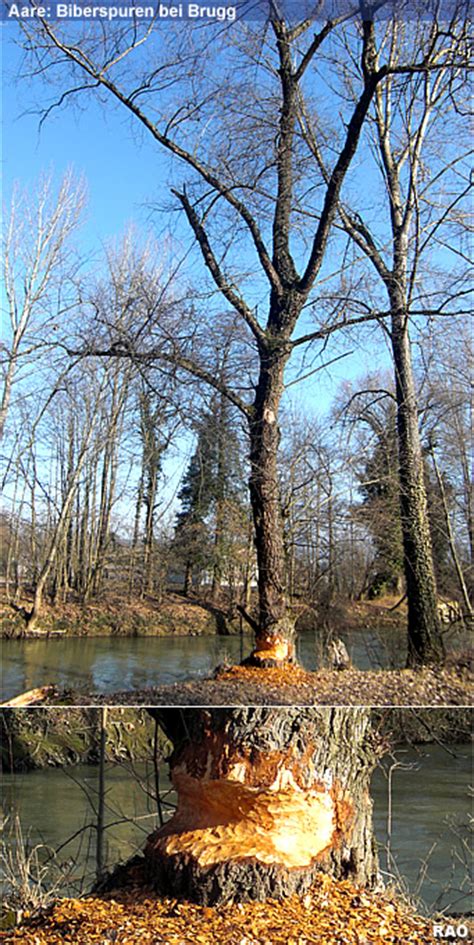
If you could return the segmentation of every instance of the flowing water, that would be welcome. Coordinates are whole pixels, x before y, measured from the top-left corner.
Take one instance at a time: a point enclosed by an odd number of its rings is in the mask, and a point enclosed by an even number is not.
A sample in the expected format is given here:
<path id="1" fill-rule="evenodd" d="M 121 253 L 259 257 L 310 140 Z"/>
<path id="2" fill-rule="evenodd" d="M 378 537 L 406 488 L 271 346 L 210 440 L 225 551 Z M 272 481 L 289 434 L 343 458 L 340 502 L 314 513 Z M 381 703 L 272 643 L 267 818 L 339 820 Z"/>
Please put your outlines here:
<path id="1" fill-rule="evenodd" d="M 234 663 L 250 653 L 253 639 L 248 635 L 223 637 L 211 635 L 207 636 L 165 637 L 75 637 L 56 639 L 2 640 L 2 691 L 1 700 L 5 701 L 15 695 L 39 686 L 53 684 L 61 688 L 85 689 L 106 692 L 138 689 L 169 684 L 192 677 L 205 676 L 226 659 Z M 402 666 L 405 662 L 406 648 L 404 635 L 397 631 L 360 630 L 355 632 L 340 632 L 354 665 L 361 669 Z M 303 631 L 297 635 L 297 657 L 308 670 L 314 670 L 319 663 L 323 642 L 321 634 L 317 631 Z"/>
<path id="2" fill-rule="evenodd" d="M 392 769 L 391 790 L 391 845 L 393 858 L 390 862 L 390 874 L 396 870 L 411 895 L 421 896 L 427 910 L 445 908 L 460 912 L 472 909 L 466 886 L 470 863 L 463 842 L 468 838 L 466 825 L 470 808 L 468 791 L 471 778 L 471 747 L 467 745 L 449 746 L 449 753 L 437 744 L 417 749 L 397 750 L 397 760 L 408 768 Z M 97 805 L 98 768 L 90 766 L 80 766 L 69 769 L 51 769 L 4 776 L 3 791 L 4 815 L 18 813 L 31 845 L 41 842 L 55 849 L 75 835 L 59 852 L 58 859 L 68 870 L 68 889 L 74 893 L 91 886 L 94 870 L 94 831 L 86 826 L 94 822 L 93 808 Z M 158 823 L 154 798 L 154 777 L 151 765 L 107 765 L 106 783 L 107 817 L 106 854 L 109 865 L 125 860 L 143 847 L 146 837 Z M 388 798 L 386 761 L 385 772 L 378 770 L 374 776 L 372 788 L 375 828 L 380 847 L 380 861 L 387 880 L 386 857 Z M 164 765 L 160 775 L 160 790 L 168 790 L 169 784 Z M 426 860 L 425 882 L 418 883 Z"/>

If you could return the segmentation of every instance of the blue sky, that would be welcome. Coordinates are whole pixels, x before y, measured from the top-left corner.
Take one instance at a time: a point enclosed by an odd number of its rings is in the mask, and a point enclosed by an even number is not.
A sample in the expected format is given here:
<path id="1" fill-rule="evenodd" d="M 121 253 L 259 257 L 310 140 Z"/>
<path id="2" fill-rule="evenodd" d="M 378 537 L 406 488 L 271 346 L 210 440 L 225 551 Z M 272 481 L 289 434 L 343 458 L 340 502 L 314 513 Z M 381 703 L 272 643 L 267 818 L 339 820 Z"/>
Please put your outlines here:
<path id="1" fill-rule="evenodd" d="M 24 186 L 33 185 L 40 173 L 51 170 L 57 183 L 71 165 L 78 176 L 83 175 L 87 183 L 89 197 L 85 220 L 80 233 L 81 245 L 94 264 L 100 259 L 101 247 L 112 239 L 120 237 L 131 222 L 139 229 L 155 229 L 166 226 L 167 220 L 151 212 L 150 205 L 170 203 L 167 182 L 170 164 L 168 156 L 147 133 L 135 130 L 124 111 L 102 106 L 91 97 L 84 108 L 65 107 L 55 110 L 39 130 L 39 115 L 33 110 L 51 101 L 51 91 L 40 81 L 17 81 L 23 56 L 14 41 L 20 39 L 20 32 L 14 23 L 2 24 L 3 70 L 3 134 L 2 161 L 4 202 L 8 204 L 14 180 Z M 373 328 L 351 338 L 351 355 L 304 382 L 291 387 L 286 400 L 296 413 L 314 415 L 319 418 L 327 412 L 343 380 L 355 379 L 376 371 L 390 369 L 390 359 L 382 332 Z M 188 435 L 179 442 L 178 457 L 170 458 L 167 474 L 173 478 L 168 497 L 176 487 L 179 474 L 192 446 Z M 192 244 L 192 237 L 183 218 L 173 213 L 173 228 L 180 247 Z M 367 169 L 362 162 L 356 174 L 365 198 L 371 196 Z M 328 347 L 325 360 L 329 361 L 342 350 L 337 338 Z M 287 379 L 293 380 L 296 374 L 296 366 L 288 368 Z M 310 362 L 304 373 L 313 366 Z"/>
<path id="2" fill-rule="evenodd" d="M 51 171 L 57 183 L 71 165 L 78 175 L 85 175 L 88 191 L 88 204 L 84 223 L 81 229 L 81 245 L 92 258 L 99 259 L 102 245 L 123 234 L 128 224 L 134 223 L 141 229 L 164 227 L 167 221 L 151 212 L 150 203 L 169 203 L 168 175 L 169 158 L 150 136 L 135 129 L 123 111 L 102 106 L 90 97 L 84 109 L 67 106 L 53 112 L 40 129 L 37 108 L 50 102 L 52 93 L 41 81 L 17 80 L 23 56 L 16 43 L 20 37 L 20 30 L 12 22 L 2 25 L 3 67 L 3 200 L 8 205 L 13 182 L 17 181 L 23 186 L 33 185 L 40 172 Z M 357 346 L 353 354 L 306 382 L 293 386 L 289 397 L 292 403 L 317 414 L 327 409 L 334 394 L 342 380 L 361 376 L 374 368 L 374 336 L 372 332 L 368 350 Z M 179 248 L 192 242 L 186 223 L 175 214 L 172 223 L 175 235 L 179 237 Z M 387 366 L 381 334 L 376 366 Z M 327 354 L 328 361 L 339 352 L 330 345 Z M 295 366 L 288 369 L 288 379 L 295 378 Z"/>
<path id="3" fill-rule="evenodd" d="M 39 80 L 32 87 L 25 81 L 19 82 L 17 78 L 22 59 L 22 53 L 15 44 L 19 31 L 14 24 L 2 24 L 3 66 L 3 135 L 2 142 L 3 190 L 4 201 L 8 202 L 12 184 L 16 179 L 23 185 L 33 184 L 40 170 L 51 170 L 57 182 L 71 165 L 78 175 L 83 174 L 87 181 L 89 197 L 86 223 L 83 229 L 83 238 L 91 249 L 97 249 L 101 242 L 121 233 L 130 221 L 145 223 L 148 213 L 145 203 L 160 192 L 160 168 L 165 173 L 165 156 L 149 138 L 132 136 L 129 120 L 116 111 L 102 107 L 91 99 L 84 110 L 65 107 L 53 113 L 39 130 L 39 115 L 32 113 L 35 103 L 49 100 Z"/>

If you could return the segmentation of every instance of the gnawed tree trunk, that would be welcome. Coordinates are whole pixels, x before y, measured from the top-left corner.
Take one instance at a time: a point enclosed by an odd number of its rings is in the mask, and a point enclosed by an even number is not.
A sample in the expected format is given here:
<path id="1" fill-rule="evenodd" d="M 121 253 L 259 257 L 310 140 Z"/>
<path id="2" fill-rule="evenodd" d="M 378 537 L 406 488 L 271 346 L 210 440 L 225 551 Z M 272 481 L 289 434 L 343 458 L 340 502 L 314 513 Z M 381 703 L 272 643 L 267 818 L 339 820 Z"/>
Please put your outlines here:
<path id="1" fill-rule="evenodd" d="M 378 753 L 371 729 L 369 710 L 314 708 L 258 708 L 186 709 L 154 708 L 149 710 L 175 746 L 170 759 L 171 778 L 178 795 L 178 809 L 170 821 L 150 836 L 144 853 L 149 877 L 159 891 L 206 904 L 286 896 L 307 890 L 320 870 L 372 887 L 379 881 L 376 850 L 372 830 L 372 804 L 369 794 L 369 781 Z"/>
<path id="2" fill-rule="evenodd" d="M 423 462 L 419 431 L 416 391 L 413 375 L 407 315 L 401 310 L 397 300 L 392 300 L 392 340 L 396 385 L 401 521 L 408 608 L 408 666 L 440 662 L 445 656 L 437 605 L 437 597 L 424 477 Z"/>
<path id="3" fill-rule="evenodd" d="M 263 359 L 250 425 L 250 454 L 251 472 L 249 485 L 255 531 L 258 574 L 259 618 L 256 630 L 255 649 L 249 661 L 262 666 L 270 666 L 292 658 L 294 650 L 294 622 L 288 614 L 286 589 L 284 533 L 278 472 L 278 451 L 280 435 L 277 417 L 283 389 L 284 369 L 288 356 L 282 349 Z"/>

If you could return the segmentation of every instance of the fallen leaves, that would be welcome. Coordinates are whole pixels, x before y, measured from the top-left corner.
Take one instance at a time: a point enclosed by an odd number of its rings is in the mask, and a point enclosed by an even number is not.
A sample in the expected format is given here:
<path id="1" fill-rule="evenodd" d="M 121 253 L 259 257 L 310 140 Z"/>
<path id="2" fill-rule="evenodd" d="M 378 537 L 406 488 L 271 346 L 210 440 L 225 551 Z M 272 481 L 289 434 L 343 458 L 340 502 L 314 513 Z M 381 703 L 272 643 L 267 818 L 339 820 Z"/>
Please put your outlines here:
<path id="1" fill-rule="evenodd" d="M 58 901 L 46 915 L 27 922 L 14 932 L 0 933 L 0 942 L 11 945 L 109 945 L 114 942 L 124 945 L 228 945 L 430 945 L 435 942 L 430 920 L 412 914 L 403 906 L 379 894 L 362 891 L 348 881 L 337 881 L 324 874 L 302 899 L 296 896 L 283 901 L 271 900 L 210 908 L 176 900 L 155 897 L 151 891 L 140 886 L 116 891 L 108 895 Z"/>

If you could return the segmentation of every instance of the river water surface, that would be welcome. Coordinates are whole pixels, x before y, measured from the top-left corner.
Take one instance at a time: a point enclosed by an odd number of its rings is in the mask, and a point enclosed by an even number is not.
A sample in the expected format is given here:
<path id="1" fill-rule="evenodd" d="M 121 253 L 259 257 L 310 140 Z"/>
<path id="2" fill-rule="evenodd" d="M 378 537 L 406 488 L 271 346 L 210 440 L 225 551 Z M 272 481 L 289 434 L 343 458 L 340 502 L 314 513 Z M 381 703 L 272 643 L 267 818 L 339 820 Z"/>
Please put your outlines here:
<path id="1" fill-rule="evenodd" d="M 236 663 L 253 649 L 251 635 L 225 637 L 211 635 L 206 636 L 154 637 L 77 637 L 2 641 L 2 702 L 26 690 L 49 684 L 62 688 L 87 689 L 105 693 L 116 691 L 138 689 L 169 684 L 192 677 L 208 675 L 215 667 L 226 659 Z M 354 665 L 360 669 L 403 666 L 406 658 L 406 643 L 404 634 L 399 631 L 360 630 L 352 633 L 340 631 L 339 635 L 344 641 Z M 297 657 L 307 670 L 315 670 L 319 664 L 322 642 L 321 635 L 317 630 L 300 632 L 297 636 Z"/>
<path id="2" fill-rule="evenodd" d="M 444 909 L 459 912 L 473 908 L 466 888 L 470 863 L 464 844 L 470 807 L 468 791 L 471 778 L 471 747 L 467 745 L 450 746 L 449 753 L 437 744 L 416 749 L 397 750 L 396 757 L 408 770 L 398 768 L 392 771 L 391 843 L 393 859 L 388 874 L 386 856 L 388 803 L 387 768 L 375 772 L 372 786 L 375 828 L 380 847 L 380 863 L 386 879 L 395 871 L 410 894 L 422 899 L 424 911 Z M 5 776 L 3 784 L 4 815 L 18 814 L 31 844 L 41 842 L 57 850 L 70 837 L 76 836 L 59 851 L 58 858 L 69 871 L 69 890 L 75 893 L 90 888 L 94 872 L 94 831 L 86 826 L 94 823 L 97 802 L 98 770 L 92 766 L 79 766 L 68 769 L 49 769 Z M 143 847 L 146 837 L 157 825 L 153 768 L 144 764 L 127 765 L 107 765 L 107 823 L 106 840 L 107 863 L 111 865 L 124 860 Z M 164 764 L 160 770 L 160 790 L 170 788 Z"/>

